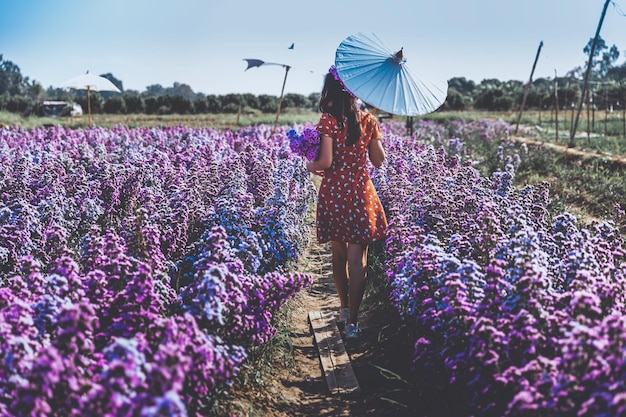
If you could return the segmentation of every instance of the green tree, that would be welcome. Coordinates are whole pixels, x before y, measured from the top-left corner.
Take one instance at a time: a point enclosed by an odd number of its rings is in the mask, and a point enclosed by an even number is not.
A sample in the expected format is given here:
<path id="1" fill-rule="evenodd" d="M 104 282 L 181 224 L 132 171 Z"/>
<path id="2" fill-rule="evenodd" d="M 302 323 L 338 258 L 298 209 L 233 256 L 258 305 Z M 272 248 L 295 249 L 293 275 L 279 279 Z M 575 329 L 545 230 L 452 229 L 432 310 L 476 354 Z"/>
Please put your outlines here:
<path id="1" fill-rule="evenodd" d="M 222 100 L 221 96 L 213 95 L 207 95 L 206 97 L 208 112 L 211 113 L 220 113 L 222 108 Z"/>
<path id="2" fill-rule="evenodd" d="M 126 92 L 123 97 L 125 101 L 127 113 L 132 114 L 140 114 L 146 112 L 146 108 L 143 97 L 136 93 L 130 93 Z"/>
<path id="3" fill-rule="evenodd" d="M 171 112 L 178 114 L 189 114 L 193 112 L 193 108 L 192 103 L 190 99 L 184 96 L 180 95 L 169 96 L 169 103 Z"/>
<path id="4" fill-rule="evenodd" d="M 7 93 L 11 95 L 19 95 L 25 93 L 24 84 L 24 78 L 19 67 L 10 61 L 3 59 L 3 55 L 0 54 L 0 94 Z"/>
<path id="5" fill-rule="evenodd" d="M 173 87 L 167 88 L 165 89 L 164 94 L 172 96 L 180 96 L 188 100 L 192 100 L 196 95 L 189 85 L 176 82 L 174 82 Z"/>
<path id="6" fill-rule="evenodd" d="M 604 78 L 607 74 L 609 70 L 617 60 L 620 54 L 616 45 L 613 45 L 609 48 L 603 38 L 599 36 L 597 40 L 592 59 L 592 71 L 597 78 Z M 591 37 L 587 44 L 583 49 L 583 51 L 588 57 L 591 52 L 594 40 L 595 39 Z"/>
<path id="7" fill-rule="evenodd" d="M 194 114 L 205 114 L 209 112 L 209 108 L 207 99 L 205 95 L 203 94 L 199 94 L 193 99 L 192 104 Z"/>
<path id="8" fill-rule="evenodd" d="M 275 113 L 278 109 L 278 97 L 270 95 L 259 95 L 259 101 L 260 109 L 264 113 Z"/>
<path id="9" fill-rule="evenodd" d="M 143 98 L 143 99 L 145 106 L 145 110 L 146 114 L 156 114 L 158 113 L 159 105 L 158 96 L 154 95 L 148 95 Z"/>
<path id="10" fill-rule="evenodd" d="M 626 62 L 625 62 L 620 66 L 615 66 L 608 69 L 607 74 L 607 78 L 608 78 L 615 81 L 622 81 L 626 80 Z"/>
<path id="11" fill-rule="evenodd" d="M 448 86 L 455 89 L 457 93 L 463 96 L 471 96 L 476 88 L 476 84 L 473 80 L 468 80 L 464 77 L 453 77 L 448 82 Z"/>
<path id="12" fill-rule="evenodd" d="M 448 90 L 446 99 L 442 107 L 443 109 L 448 110 L 461 111 L 466 109 L 467 105 L 465 97 L 461 94 L 453 87 L 449 87 Z"/>
<path id="13" fill-rule="evenodd" d="M 75 100 L 83 109 L 84 113 L 87 114 L 89 107 L 89 103 L 91 107 L 91 114 L 98 114 L 103 112 L 104 100 L 101 94 L 97 92 L 91 92 L 89 102 L 87 95 L 85 91 L 79 91 L 77 96 Z"/>
<path id="14" fill-rule="evenodd" d="M 159 84 L 154 84 L 146 87 L 146 89 L 145 94 L 149 95 L 153 95 L 157 96 L 165 93 L 165 89 Z"/>
<path id="15" fill-rule="evenodd" d="M 307 107 L 316 110 L 318 109 L 319 102 L 321 94 L 322 93 L 312 93 L 307 97 L 309 103 Z"/>
<path id="16" fill-rule="evenodd" d="M 126 103 L 124 97 L 118 95 L 108 99 L 104 102 L 103 109 L 104 113 L 111 114 L 126 114 L 127 112 Z"/>

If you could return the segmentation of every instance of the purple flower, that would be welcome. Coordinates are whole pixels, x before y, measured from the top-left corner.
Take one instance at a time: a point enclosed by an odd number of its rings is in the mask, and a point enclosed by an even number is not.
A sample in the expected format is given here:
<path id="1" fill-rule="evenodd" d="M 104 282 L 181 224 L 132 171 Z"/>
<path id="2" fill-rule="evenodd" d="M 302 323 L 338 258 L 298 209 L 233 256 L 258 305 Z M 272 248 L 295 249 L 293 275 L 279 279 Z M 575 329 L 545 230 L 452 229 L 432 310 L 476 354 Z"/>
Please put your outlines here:
<path id="1" fill-rule="evenodd" d="M 310 161 L 317 159 L 319 151 L 320 140 L 319 135 L 317 130 L 309 127 L 303 129 L 302 133 L 298 133 L 295 129 L 290 129 L 286 134 L 289 140 L 289 144 L 291 151 L 297 155 L 305 158 Z"/>

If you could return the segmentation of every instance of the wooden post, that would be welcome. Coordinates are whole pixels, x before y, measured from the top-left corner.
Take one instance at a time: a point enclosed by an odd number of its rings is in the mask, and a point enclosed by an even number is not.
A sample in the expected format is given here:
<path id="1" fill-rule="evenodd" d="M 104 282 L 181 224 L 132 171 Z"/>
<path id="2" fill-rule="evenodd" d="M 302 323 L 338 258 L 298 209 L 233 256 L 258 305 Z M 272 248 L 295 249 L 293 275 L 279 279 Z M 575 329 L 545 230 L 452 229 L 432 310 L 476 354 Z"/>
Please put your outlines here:
<path id="1" fill-rule="evenodd" d="M 534 73 L 541 49 L 543 45 L 543 41 L 540 42 L 536 55 L 532 68 L 529 80 L 525 87 L 519 114 L 515 130 L 515 134 L 517 134 L 520 122 L 524 108 L 527 96 L 529 89 L 532 84 L 532 78 Z"/>
<path id="2" fill-rule="evenodd" d="M 290 67 L 291 66 L 285 65 L 285 74 L 283 83 L 280 97 L 279 99 L 277 112 L 273 130 L 274 134 L 277 128 L 278 120 L 281 109 L 282 102 L 283 98 L 284 90 L 288 73 Z"/>
<path id="3" fill-rule="evenodd" d="M 622 108 L 622 112 L 623 130 L 623 134 L 625 140 L 626 138 L 626 107 L 623 103 Z"/>
<path id="4" fill-rule="evenodd" d="M 595 111 L 596 105 L 593 99 L 594 93 L 595 92 L 591 91 L 592 111 L 592 130 L 595 131 Z"/>
<path id="5" fill-rule="evenodd" d="M 588 144 L 590 144 L 590 97 L 589 93 L 590 94 L 589 90 L 587 90 L 586 100 L 587 118 L 587 134 Z"/>
<path id="6" fill-rule="evenodd" d="M 554 92 L 555 108 L 555 125 L 556 127 L 555 140 L 557 144 L 559 141 L 559 121 L 558 112 L 559 108 L 558 91 L 558 83 L 556 69 L 555 70 Z"/>
<path id="7" fill-rule="evenodd" d="M 572 100 L 572 116 L 570 119 L 570 131 L 574 129 L 574 114 L 576 109 L 576 105 Z M 576 98 L 575 96 L 574 98 Z"/>
<path id="8" fill-rule="evenodd" d="M 91 110 L 90 99 L 90 87 L 88 84 L 87 88 L 88 102 L 88 114 L 89 126 L 91 126 L 92 122 Z"/>
<path id="9" fill-rule="evenodd" d="M 626 90 L 622 84 L 623 99 L 622 104 L 622 111 L 623 129 L 623 135 L 625 140 L 626 138 Z"/>
<path id="10" fill-rule="evenodd" d="M 590 50 L 588 63 L 584 78 L 583 89 L 581 93 L 581 97 L 577 112 L 575 121 L 572 126 L 570 137 L 569 147 L 575 147 L 575 136 L 579 118 L 582 107 L 583 102 L 585 93 L 587 88 L 589 75 L 591 70 L 594 55 L 597 42 L 603 21 L 609 4 L 613 0 L 606 0 L 603 9 L 597 28 L 593 42 Z"/>
<path id="11" fill-rule="evenodd" d="M 608 90 L 606 86 L 605 87 L 605 111 L 604 130 L 604 136 L 608 138 L 608 115 L 609 109 L 608 94 Z"/>

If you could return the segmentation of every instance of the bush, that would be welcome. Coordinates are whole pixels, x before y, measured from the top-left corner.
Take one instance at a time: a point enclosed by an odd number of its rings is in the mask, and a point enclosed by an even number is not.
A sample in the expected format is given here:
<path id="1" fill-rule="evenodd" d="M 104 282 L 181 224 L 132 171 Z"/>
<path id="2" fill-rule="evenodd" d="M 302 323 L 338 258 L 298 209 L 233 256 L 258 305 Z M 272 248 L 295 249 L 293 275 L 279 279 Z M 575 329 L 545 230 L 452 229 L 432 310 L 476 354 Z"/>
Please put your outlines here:
<path id="1" fill-rule="evenodd" d="M 176 95 L 172 96 L 169 96 L 169 106 L 172 113 L 181 114 L 188 114 L 193 112 L 192 102 L 187 98 L 180 95 Z"/>
<path id="2" fill-rule="evenodd" d="M 6 110 L 12 113 L 24 113 L 33 106 L 32 100 L 27 97 L 23 96 L 10 96 L 5 99 L 4 106 Z"/>
<path id="3" fill-rule="evenodd" d="M 134 114 L 140 114 L 145 112 L 145 105 L 144 101 L 142 97 L 136 94 L 124 94 L 124 98 L 126 105 L 126 109 L 127 113 Z"/>
<path id="4" fill-rule="evenodd" d="M 123 96 L 115 96 L 117 97 L 112 97 L 105 101 L 104 106 L 104 113 L 111 114 L 126 114 L 127 112 L 126 104 Z"/>

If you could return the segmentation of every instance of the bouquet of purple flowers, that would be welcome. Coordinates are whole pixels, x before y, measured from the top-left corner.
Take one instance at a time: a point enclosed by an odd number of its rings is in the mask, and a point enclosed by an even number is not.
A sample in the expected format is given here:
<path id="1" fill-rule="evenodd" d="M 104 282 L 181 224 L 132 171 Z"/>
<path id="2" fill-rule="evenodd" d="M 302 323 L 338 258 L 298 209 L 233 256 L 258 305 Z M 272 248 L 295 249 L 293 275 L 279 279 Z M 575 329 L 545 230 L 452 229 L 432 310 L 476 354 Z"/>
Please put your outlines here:
<path id="1" fill-rule="evenodd" d="M 305 158 L 310 161 L 316 160 L 318 157 L 320 142 L 319 134 L 315 128 L 305 128 L 300 135 L 296 130 L 292 129 L 286 132 L 288 138 L 291 151 L 297 155 Z"/>

